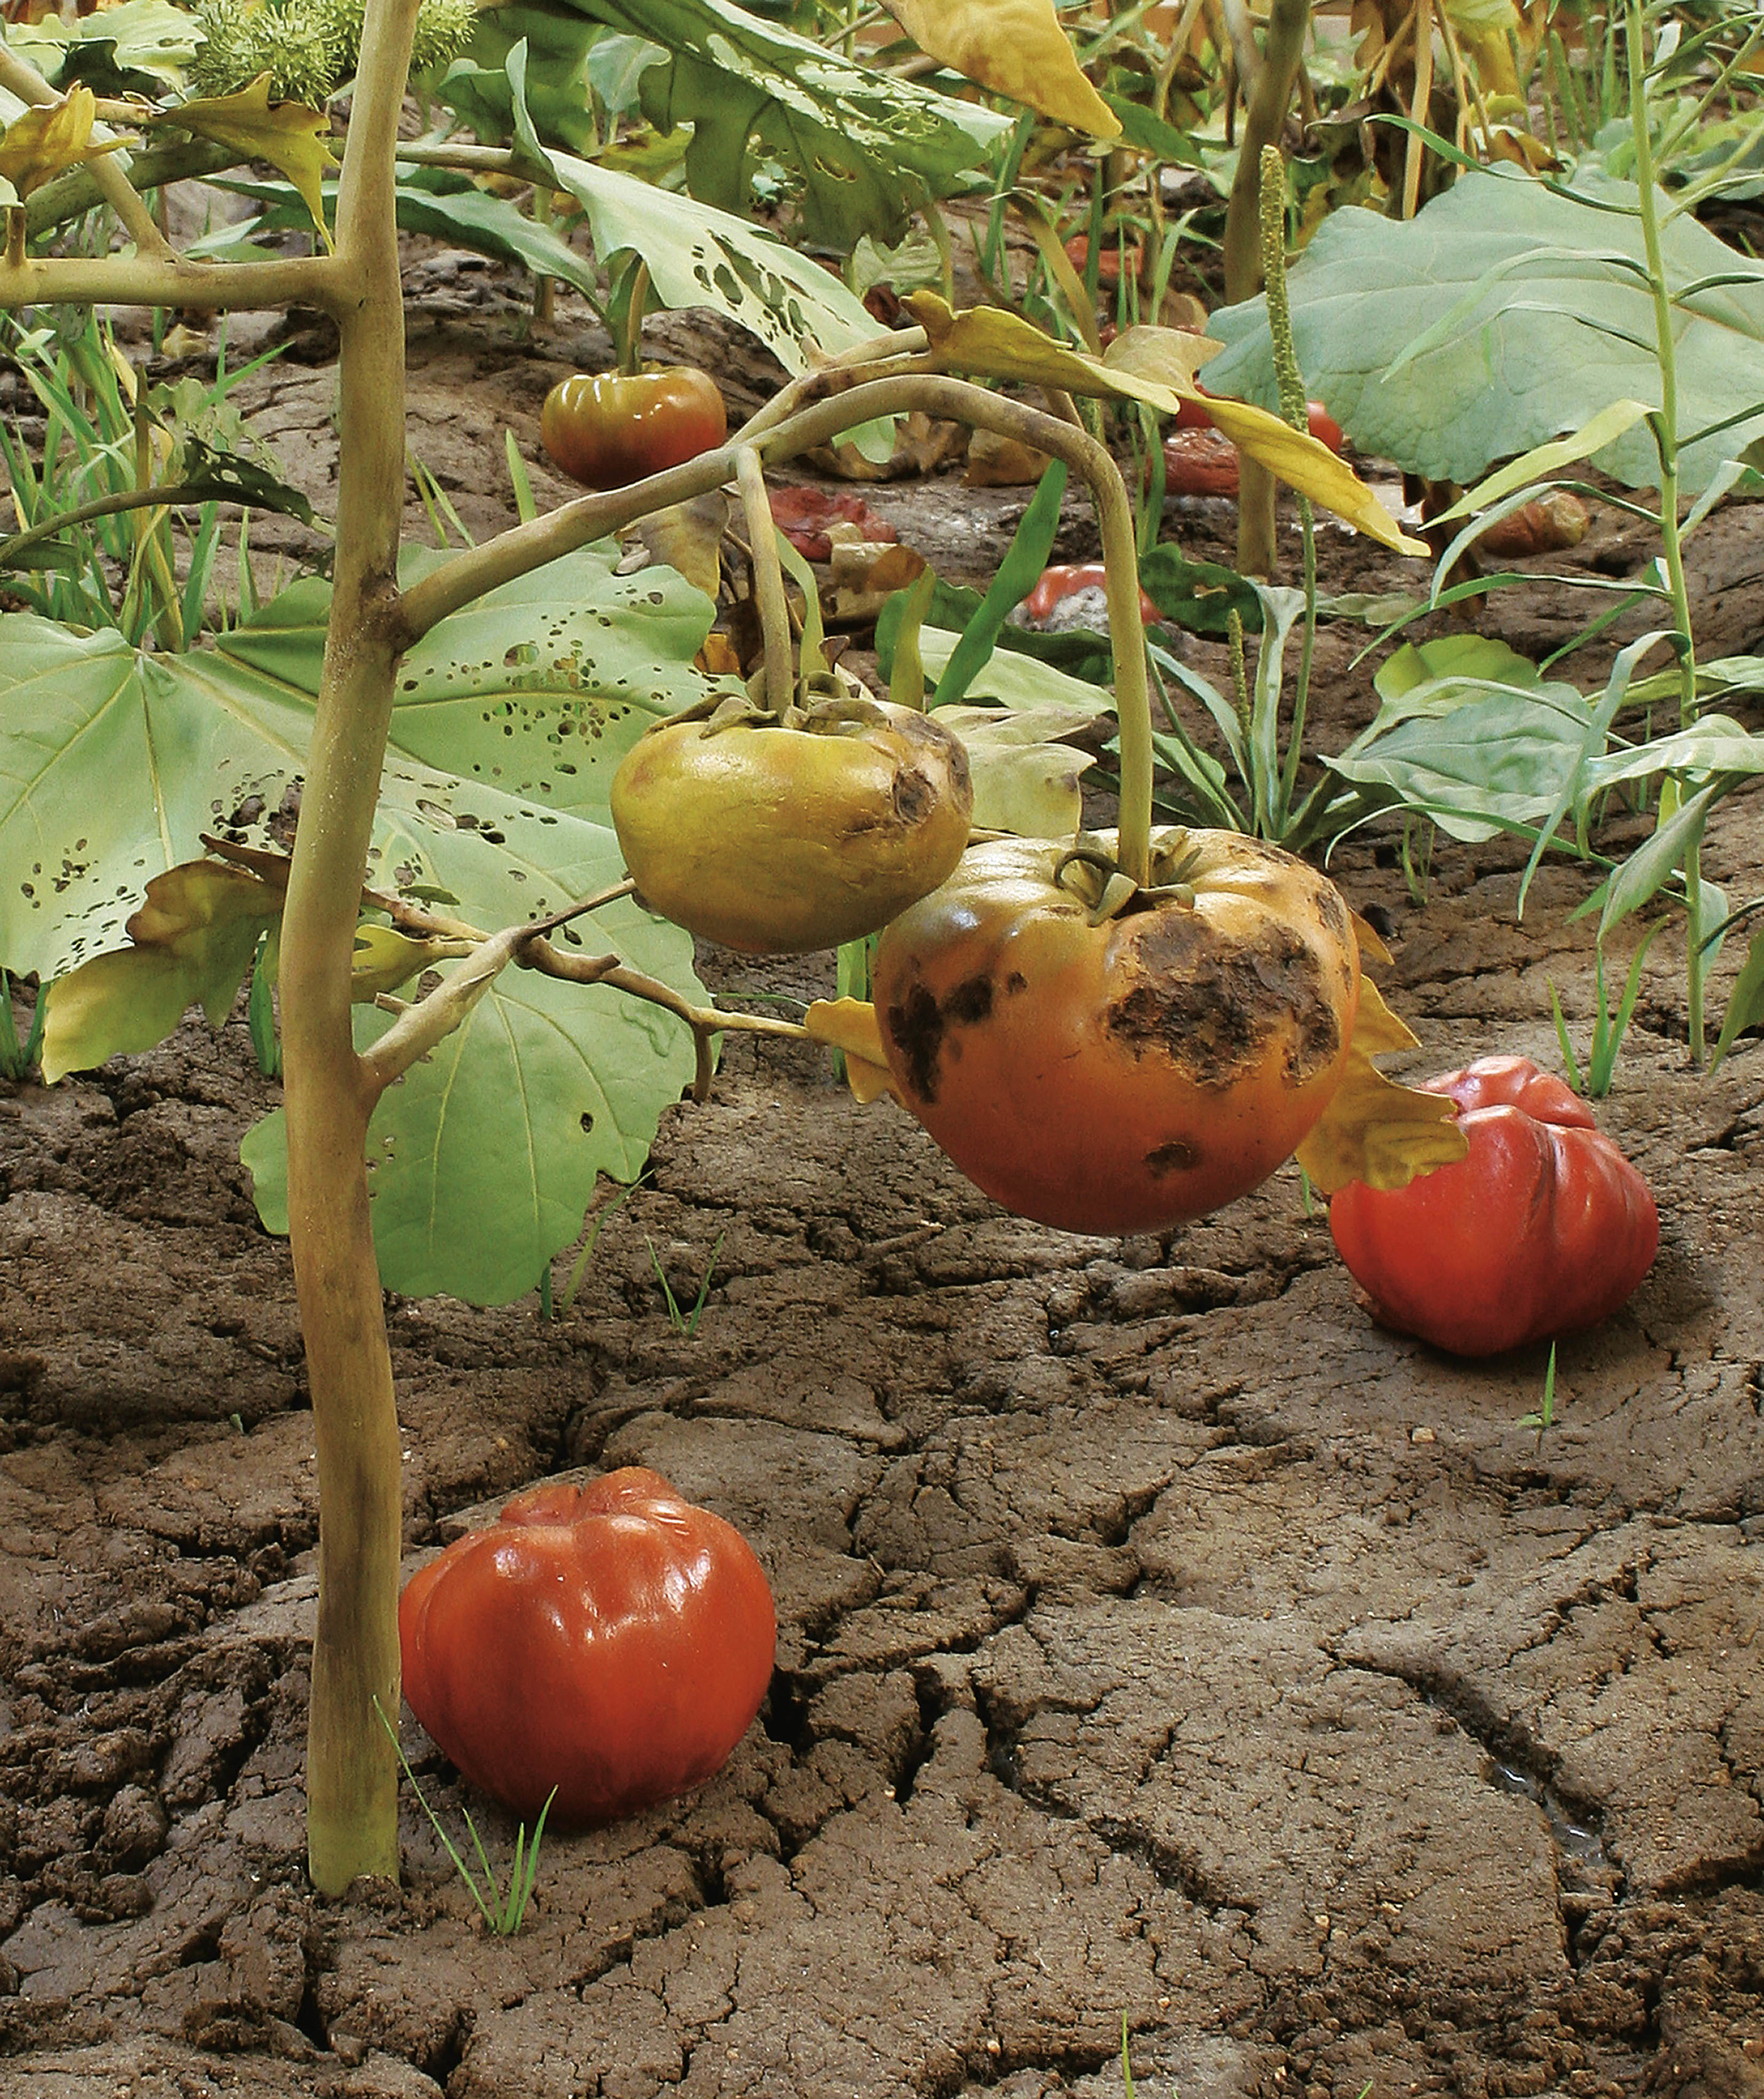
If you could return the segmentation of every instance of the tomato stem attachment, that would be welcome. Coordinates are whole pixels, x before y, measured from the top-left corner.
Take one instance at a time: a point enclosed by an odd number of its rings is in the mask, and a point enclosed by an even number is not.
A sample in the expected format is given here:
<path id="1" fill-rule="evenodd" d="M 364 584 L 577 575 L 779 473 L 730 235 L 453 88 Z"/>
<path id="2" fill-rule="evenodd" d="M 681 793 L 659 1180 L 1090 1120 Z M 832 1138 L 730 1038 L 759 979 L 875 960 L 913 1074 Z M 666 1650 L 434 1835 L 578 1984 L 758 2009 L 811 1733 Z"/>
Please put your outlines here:
<path id="1" fill-rule="evenodd" d="M 754 589 L 760 618 L 765 687 L 768 707 L 781 718 L 789 710 L 793 697 L 792 643 L 788 603 L 773 521 L 759 453 L 751 445 L 742 445 L 736 453 L 737 481 L 748 529 Z"/>
<path id="2" fill-rule="evenodd" d="M 1110 637 L 1115 659 L 1120 763 L 1119 857 L 1123 871 L 1138 883 L 1149 879 L 1153 763 L 1150 706 L 1131 502 L 1118 467 L 1104 446 L 1054 416 L 957 377 L 914 370 L 866 381 L 788 416 L 763 434 L 747 426 L 768 464 L 795 458 L 869 421 L 914 410 L 1010 438 L 1065 461 L 1089 485 L 1098 513 L 1106 570 Z M 486 592 L 654 511 L 720 487 L 736 477 L 741 439 L 626 487 L 584 496 L 464 552 L 402 593 L 389 618 L 397 646 L 408 649 L 440 619 Z"/>

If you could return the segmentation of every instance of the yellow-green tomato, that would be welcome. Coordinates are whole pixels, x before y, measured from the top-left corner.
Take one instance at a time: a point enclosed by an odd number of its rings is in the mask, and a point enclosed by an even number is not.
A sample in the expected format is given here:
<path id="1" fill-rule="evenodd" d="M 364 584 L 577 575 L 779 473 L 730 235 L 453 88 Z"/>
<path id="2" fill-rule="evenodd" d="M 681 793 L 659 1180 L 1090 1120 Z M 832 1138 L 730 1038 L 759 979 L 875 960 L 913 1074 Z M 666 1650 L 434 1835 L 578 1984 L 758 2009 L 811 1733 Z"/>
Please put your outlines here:
<path id="1" fill-rule="evenodd" d="M 628 868 L 645 903 L 696 935 L 747 953 L 799 953 L 836 946 L 873 932 L 941 883 L 958 863 L 969 838 L 973 796 L 966 752 L 954 737 L 920 712 L 878 702 L 840 698 L 819 702 L 787 725 L 746 721 L 715 727 L 697 719 L 663 724 L 644 736 L 620 764 L 610 788 L 611 813 Z"/>

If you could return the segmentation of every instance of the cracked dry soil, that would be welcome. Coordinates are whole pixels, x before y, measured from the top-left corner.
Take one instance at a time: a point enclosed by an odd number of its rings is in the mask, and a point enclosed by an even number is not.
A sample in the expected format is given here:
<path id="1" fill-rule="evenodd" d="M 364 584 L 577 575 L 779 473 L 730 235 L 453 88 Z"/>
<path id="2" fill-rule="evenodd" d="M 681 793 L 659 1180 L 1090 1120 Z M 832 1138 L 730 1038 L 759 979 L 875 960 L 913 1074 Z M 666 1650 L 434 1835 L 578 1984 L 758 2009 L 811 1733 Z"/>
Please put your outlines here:
<path id="1" fill-rule="evenodd" d="M 1665 1230 L 1656 1266 L 1623 1315 L 1562 1347 L 1555 1425 L 1534 1434 L 1542 1351 L 1466 1367 L 1370 1325 L 1291 1168 L 1213 1219 L 1155 1239 L 1078 1239 L 1006 1217 L 966 1185 L 897 1110 L 858 1108 L 790 1045 L 734 1048 L 709 1106 L 670 1112 L 644 1187 L 612 1220 L 570 1313 L 392 1301 L 411 1564 L 527 1481 L 561 1469 L 646 1463 L 743 1528 L 774 1581 L 781 1635 L 770 1699 L 726 1771 L 695 1796 L 602 1832 L 548 1837 L 528 1925 L 512 1942 L 487 1937 L 414 1802 L 404 1802 L 405 1882 L 321 1902 L 303 1881 L 301 1763 L 315 1521 L 310 1421 L 286 1249 L 259 1230 L 235 1147 L 267 1098 L 240 1019 L 51 1090 L 0 1085 L 0 2088 L 3 2099 L 651 2099 L 651 2095 L 1114 2094 L 1124 2013 L 1139 2090 L 1207 2099 L 1560 2093 L 1760 2099 L 1764 2057 L 1764 1046 L 1746 1041 L 1713 1080 L 1687 1069 L 1672 932 L 1650 951 L 1643 1001 L 1602 1118 L 1657 1191 Z M 1582 1042 L 1592 999 L 1581 869 L 1548 867 L 1516 928 L 1519 858 L 1507 847 L 1442 849 L 1426 908 L 1412 903 L 1387 847 L 1354 846 L 1334 871 L 1392 938 L 1387 990 L 1423 1037 L 1416 1070 L 1507 1050 L 1555 1062 L 1546 984 L 1559 986 Z M 416 311 L 417 399 L 462 407 L 457 499 L 495 508 L 472 417 L 509 418 L 525 443 L 562 349 L 462 347 Z M 935 486 L 875 499 L 983 562 L 1010 516 Z M 1758 567 L 1753 510 L 1701 583 L 1718 652 L 1757 645 L 1735 579 Z M 406 1721 L 414 1762 L 451 1827 L 468 1804 L 500 1864 L 514 1834 Z M 1739 897 L 1758 887 L 1758 802 L 1722 807 L 1708 866 Z M 671 1331 L 645 1235 L 680 1289 L 722 1245 L 697 1337 Z M 1370 705 L 1329 630 L 1335 732 Z M 813 964 L 767 971 L 722 958 L 720 981 L 807 988 Z"/>

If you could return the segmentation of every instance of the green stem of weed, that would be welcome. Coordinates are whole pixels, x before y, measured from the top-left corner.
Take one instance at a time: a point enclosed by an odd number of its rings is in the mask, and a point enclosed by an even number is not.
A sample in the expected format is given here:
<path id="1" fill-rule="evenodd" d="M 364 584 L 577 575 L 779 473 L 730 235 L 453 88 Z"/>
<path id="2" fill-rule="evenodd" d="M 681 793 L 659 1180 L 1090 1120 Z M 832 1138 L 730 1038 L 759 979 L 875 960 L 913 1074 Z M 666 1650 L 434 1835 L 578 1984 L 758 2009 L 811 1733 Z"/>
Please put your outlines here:
<path id="1" fill-rule="evenodd" d="M 1630 121 L 1635 157 L 1640 218 L 1655 312 L 1656 354 L 1661 385 L 1661 409 L 1650 419 L 1660 462 L 1660 518 L 1663 564 L 1673 606 L 1679 677 L 1681 727 L 1691 726 L 1697 707 L 1694 636 L 1682 552 L 1678 519 L 1678 386 L 1671 296 L 1663 263 L 1648 105 L 1644 26 L 1641 0 L 1626 0 L 1625 40 L 1630 87 Z M 1701 1065 L 1705 1054 L 1700 843 L 1692 843 L 1684 863 L 1687 916 L 1687 987 L 1691 1059 Z"/>

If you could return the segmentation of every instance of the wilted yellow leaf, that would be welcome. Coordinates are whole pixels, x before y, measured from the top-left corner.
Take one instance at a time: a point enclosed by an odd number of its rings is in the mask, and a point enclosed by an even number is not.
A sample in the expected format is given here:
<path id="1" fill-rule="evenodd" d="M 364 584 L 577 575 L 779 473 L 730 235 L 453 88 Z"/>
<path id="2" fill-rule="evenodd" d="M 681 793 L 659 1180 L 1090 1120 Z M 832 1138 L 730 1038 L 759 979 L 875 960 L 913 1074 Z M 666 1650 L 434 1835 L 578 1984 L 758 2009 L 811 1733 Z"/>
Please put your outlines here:
<path id="1" fill-rule="evenodd" d="M 1390 1010 L 1370 979 L 1363 977 L 1346 1074 L 1320 1120 L 1296 1151 L 1297 1160 L 1317 1189 L 1328 1195 L 1353 1180 L 1384 1190 L 1405 1186 L 1414 1178 L 1466 1156 L 1468 1142 L 1456 1122 L 1457 1105 L 1449 1097 L 1407 1088 L 1378 1072 L 1370 1058 L 1415 1045 L 1416 1037 Z"/>
<path id="2" fill-rule="evenodd" d="M 361 925 L 355 931 L 351 969 L 351 1000 L 356 1003 L 371 1003 L 381 995 L 394 992 L 433 963 L 458 953 L 460 944 L 442 939 L 411 938 L 390 928 L 375 925 Z"/>
<path id="3" fill-rule="evenodd" d="M 143 905 L 127 922 L 130 948 L 100 956 L 55 981 L 49 988 L 42 1062 L 46 1084 L 72 1071 L 90 1068 L 112 1054 L 152 1049 L 174 1029 L 189 1005 L 200 1004 L 213 1027 L 226 1021 L 262 934 L 280 917 L 281 892 L 240 868 L 203 860 L 177 865 L 149 882 Z"/>
<path id="4" fill-rule="evenodd" d="M 810 1005 L 804 1023 L 810 1037 L 844 1054 L 847 1085 L 860 1105 L 868 1105 L 883 1094 L 896 1093 L 873 1005 L 847 997 L 833 1001 L 818 1001 Z"/>
<path id="5" fill-rule="evenodd" d="M 922 51 L 968 79 L 1024 104 L 1057 122 L 1105 139 L 1119 137 L 1122 126 L 1080 68 L 1050 0 L 882 0 L 882 3 Z"/>
<path id="6" fill-rule="evenodd" d="M 264 73 L 246 88 L 228 96 L 191 100 L 165 111 L 157 121 L 210 138 L 238 152 L 242 158 L 266 161 L 284 174 L 297 191 L 322 234 L 325 233 L 322 186 L 325 171 L 333 162 L 328 149 L 329 120 L 323 113 L 292 103 L 270 104 L 270 75 Z"/>
<path id="7" fill-rule="evenodd" d="M 56 101 L 24 110 L 0 135 L 0 174 L 11 181 L 20 200 L 68 168 L 118 149 L 126 142 L 115 139 L 95 146 L 90 142 L 95 118 L 95 97 L 90 87 L 76 86 Z"/>
<path id="8" fill-rule="evenodd" d="M 1370 489 L 1322 442 L 1260 407 L 1204 394 L 1179 376 L 1190 339 L 1179 332 L 1143 328 L 1129 332 L 1139 338 L 1118 364 L 1091 357 L 1058 342 L 1020 316 L 995 307 L 957 312 L 934 292 L 921 289 L 901 302 L 926 330 L 932 355 L 946 371 L 1062 389 L 1080 395 L 1142 402 L 1163 414 L 1175 415 L 1185 398 L 1203 401 L 1213 421 L 1244 454 L 1258 460 L 1287 484 L 1391 549 L 1425 558 L 1430 552 L 1423 542 L 1405 536 Z M 1155 359 L 1164 367 L 1156 378 L 1134 369 Z M 1176 344 L 1156 345 L 1159 335 L 1175 336 Z"/>

